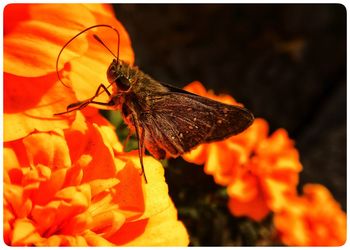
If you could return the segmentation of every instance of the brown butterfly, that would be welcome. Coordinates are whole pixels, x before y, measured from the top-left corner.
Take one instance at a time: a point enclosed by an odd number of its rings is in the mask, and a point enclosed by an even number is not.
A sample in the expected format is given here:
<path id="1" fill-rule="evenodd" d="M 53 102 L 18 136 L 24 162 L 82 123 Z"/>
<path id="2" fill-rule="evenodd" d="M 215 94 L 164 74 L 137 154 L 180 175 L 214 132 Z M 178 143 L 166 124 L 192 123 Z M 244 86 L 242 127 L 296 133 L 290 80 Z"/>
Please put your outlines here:
<path id="1" fill-rule="evenodd" d="M 57 114 L 59 115 L 81 109 L 90 104 L 97 104 L 107 106 L 111 109 L 120 109 L 124 120 L 131 130 L 136 132 L 140 162 L 146 183 L 147 179 L 144 171 L 143 158 L 145 147 L 155 158 L 162 159 L 169 156 L 176 157 L 190 150 L 200 144 L 221 140 L 244 131 L 252 124 L 254 117 L 250 111 L 242 107 L 222 103 L 156 81 L 136 67 L 127 64 L 119 59 L 119 32 L 110 25 L 100 24 L 85 29 L 68 41 L 62 48 L 57 58 L 56 72 L 59 58 L 64 48 L 76 37 L 90 29 L 98 27 L 107 27 L 113 29 L 118 35 L 118 51 L 117 56 L 104 44 L 100 38 L 94 35 L 95 39 L 105 47 L 115 57 L 107 70 L 107 78 L 114 91 L 110 91 L 103 83 L 98 88 L 94 96 L 86 100 L 68 105 L 67 111 Z M 109 95 L 109 101 L 104 103 L 93 101 L 103 91 Z"/>

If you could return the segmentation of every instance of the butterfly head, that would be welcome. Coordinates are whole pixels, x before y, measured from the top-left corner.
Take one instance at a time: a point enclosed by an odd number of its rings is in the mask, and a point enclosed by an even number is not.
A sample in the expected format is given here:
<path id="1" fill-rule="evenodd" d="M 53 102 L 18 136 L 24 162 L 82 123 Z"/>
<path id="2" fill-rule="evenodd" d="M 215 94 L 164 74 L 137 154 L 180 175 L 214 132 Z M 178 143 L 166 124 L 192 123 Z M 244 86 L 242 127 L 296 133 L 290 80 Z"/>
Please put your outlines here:
<path id="1" fill-rule="evenodd" d="M 113 59 L 113 60 L 109 67 L 107 71 L 107 78 L 110 84 L 115 84 L 119 92 L 126 92 L 130 90 L 131 84 L 130 79 L 126 76 L 125 72 L 125 68 L 120 60 Z"/>

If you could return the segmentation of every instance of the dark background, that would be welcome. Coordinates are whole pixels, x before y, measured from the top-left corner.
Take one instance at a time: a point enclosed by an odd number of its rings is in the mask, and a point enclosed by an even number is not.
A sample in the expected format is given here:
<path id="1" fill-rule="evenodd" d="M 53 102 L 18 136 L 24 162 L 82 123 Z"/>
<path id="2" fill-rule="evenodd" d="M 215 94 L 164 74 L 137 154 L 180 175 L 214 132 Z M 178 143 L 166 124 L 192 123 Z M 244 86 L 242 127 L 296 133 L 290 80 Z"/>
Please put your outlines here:
<path id="1" fill-rule="evenodd" d="M 157 80 L 181 87 L 195 80 L 199 80 L 209 89 L 213 89 L 217 93 L 229 93 L 238 101 L 242 103 L 258 117 L 266 119 L 270 126 L 271 132 L 281 127 L 287 129 L 291 138 L 295 140 L 304 169 L 300 176 L 302 183 L 321 183 L 329 188 L 344 210 L 346 209 L 346 11 L 343 5 L 238 5 L 232 4 L 168 5 L 140 4 L 136 5 L 115 5 L 116 16 L 126 28 L 131 38 L 136 58 L 136 65 Z M 188 209 L 181 210 L 181 204 L 197 199 L 206 199 L 202 194 L 216 189 L 215 199 L 221 199 L 220 190 L 213 182 L 212 178 L 202 173 L 201 166 L 189 167 L 180 159 L 170 161 L 166 171 L 170 192 L 179 210 L 180 216 L 194 235 L 201 235 L 197 228 L 188 221 Z M 226 236 L 220 235 L 220 240 L 192 239 L 192 244 L 210 245 L 235 244 L 221 239 Z M 217 216 L 219 226 L 231 222 L 220 221 Z"/>

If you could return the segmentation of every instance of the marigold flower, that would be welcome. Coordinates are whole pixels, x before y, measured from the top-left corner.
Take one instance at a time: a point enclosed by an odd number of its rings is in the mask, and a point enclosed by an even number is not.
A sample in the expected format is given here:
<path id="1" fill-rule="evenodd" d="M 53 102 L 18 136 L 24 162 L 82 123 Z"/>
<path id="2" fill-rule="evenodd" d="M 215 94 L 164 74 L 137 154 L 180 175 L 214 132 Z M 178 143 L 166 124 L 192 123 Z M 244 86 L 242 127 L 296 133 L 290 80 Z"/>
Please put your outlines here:
<path id="1" fill-rule="evenodd" d="M 334 199 L 326 187 L 318 184 L 306 184 L 303 189 L 304 193 L 303 196 L 288 200 L 283 209 L 274 216 L 274 223 L 277 230 L 283 243 L 290 246 L 340 246 L 346 243 L 346 214 L 342 211 L 340 206 Z"/>
<path id="2" fill-rule="evenodd" d="M 35 245 L 40 246 L 73 245 L 188 245 L 188 237 L 185 229 L 181 222 L 177 221 L 176 211 L 168 195 L 168 189 L 164 179 L 164 171 L 162 165 L 151 157 L 145 157 L 144 161 L 149 183 L 145 186 L 141 175 L 138 156 L 134 153 L 123 153 L 119 142 L 110 140 L 110 133 L 114 133 L 112 127 L 95 123 L 90 123 L 78 112 L 77 118 L 69 129 L 46 132 L 35 132 L 22 139 L 4 143 L 4 150 L 4 229 L 4 239 L 7 244 L 15 246 Z M 156 232 L 157 238 L 153 237 Z"/>
<path id="3" fill-rule="evenodd" d="M 295 148 L 292 140 L 288 138 L 287 131 L 281 128 L 268 137 L 268 125 L 265 120 L 257 118 L 247 130 L 240 134 L 219 142 L 215 142 L 201 145 L 184 156 L 185 160 L 198 164 L 205 164 L 204 171 L 208 174 L 213 175 L 216 182 L 222 185 L 228 185 L 227 190 L 229 197 L 228 208 L 234 216 L 246 216 L 258 221 L 264 219 L 269 212 L 274 212 L 274 224 L 284 244 L 294 246 L 338 246 L 344 244 L 346 239 L 346 215 L 341 209 L 339 205 L 332 197 L 329 191 L 321 185 L 305 185 L 304 190 L 304 196 L 299 197 L 297 193 L 298 175 L 302 168 L 299 158 L 299 153 Z M 238 105 L 230 96 L 216 96 L 211 92 L 207 92 L 199 82 L 194 82 L 187 86 L 186 90 L 229 104 Z"/>
<path id="4" fill-rule="evenodd" d="M 288 138 L 287 132 L 283 129 L 279 129 L 273 133 L 270 137 L 263 140 L 258 144 L 249 162 L 240 168 L 240 176 L 231 182 L 227 190 L 230 197 L 229 206 L 231 212 L 237 216 L 248 216 L 256 220 L 260 220 L 266 216 L 271 211 L 275 212 L 282 208 L 289 198 L 296 194 L 296 187 L 298 183 L 298 173 L 302 170 L 302 166 L 299 160 L 299 156 L 298 151 L 294 148 L 293 141 Z"/>
<path id="5" fill-rule="evenodd" d="M 299 161 L 298 151 L 294 148 L 293 143 L 288 137 L 287 132 L 282 129 L 276 131 L 272 136 L 268 137 L 268 125 L 266 121 L 258 117 L 247 130 L 240 134 L 229 138 L 225 140 L 201 145 L 184 156 L 185 160 L 198 164 L 204 164 L 204 171 L 208 174 L 213 175 L 215 182 L 222 185 L 228 186 L 228 193 L 230 197 L 229 206 L 231 212 L 237 216 L 248 216 L 256 220 L 264 218 L 269 212 L 278 210 L 283 204 L 288 195 L 295 194 L 298 181 L 298 173 L 301 171 L 302 167 Z M 238 105 L 233 98 L 227 95 L 216 96 L 211 92 L 206 91 L 204 87 L 198 82 L 194 82 L 185 87 L 185 89 L 194 93 L 232 105 Z"/>
<path id="6" fill-rule="evenodd" d="M 133 64 L 133 53 L 127 33 L 122 26 L 115 18 L 111 7 L 107 5 L 94 5 L 10 4 L 5 7 L 4 66 L 5 107 L 4 115 L 4 242 L 12 246 L 64 246 L 68 245 L 93 246 L 126 245 L 130 246 L 177 245 L 188 245 L 189 239 L 183 224 L 177 220 L 177 212 L 168 194 L 168 189 L 164 179 L 164 171 L 160 163 L 151 157 L 143 158 L 149 184 L 145 185 L 143 178 L 140 174 L 139 159 L 136 152 L 124 153 L 112 126 L 92 108 L 75 112 L 74 115 L 53 117 L 54 113 L 65 111 L 65 106 L 79 99 L 90 97 L 96 91 L 96 86 L 105 80 L 107 68 L 112 59 L 101 46 L 97 46 L 89 33 L 77 39 L 63 53 L 59 67 L 64 79 L 73 88 L 65 88 L 56 78 L 55 68 L 56 56 L 64 43 L 82 29 L 95 24 L 107 23 L 117 28 L 121 36 L 120 59 Z M 104 31 L 97 33 L 107 43 L 117 41 L 116 33 Z"/>

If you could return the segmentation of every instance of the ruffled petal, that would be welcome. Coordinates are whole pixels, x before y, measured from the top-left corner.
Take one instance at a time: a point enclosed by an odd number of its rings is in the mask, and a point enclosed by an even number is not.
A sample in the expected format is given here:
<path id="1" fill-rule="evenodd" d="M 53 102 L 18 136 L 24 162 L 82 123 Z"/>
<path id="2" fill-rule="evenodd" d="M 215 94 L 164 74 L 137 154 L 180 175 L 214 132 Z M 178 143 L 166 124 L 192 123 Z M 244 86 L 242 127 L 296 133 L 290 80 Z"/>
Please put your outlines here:
<path id="1" fill-rule="evenodd" d="M 272 211 L 276 212 L 283 208 L 291 197 L 294 197 L 296 194 L 296 183 L 291 183 L 282 181 L 277 179 L 267 177 L 261 180 L 263 190 L 265 191 L 265 198 L 268 205 Z"/>
<path id="2" fill-rule="evenodd" d="M 206 174 L 214 175 L 215 182 L 221 185 L 227 185 L 233 179 L 234 179 L 237 173 L 237 169 L 240 165 L 246 161 L 245 150 L 237 144 L 231 144 L 224 142 L 219 142 L 208 145 L 208 151 L 211 153 L 207 157 L 207 161 L 206 161 L 204 170 Z"/>
<path id="3" fill-rule="evenodd" d="M 342 211 L 340 206 L 334 199 L 329 191 L 324 186 L 316 184 L 306 184 L 303 189 L 304 193 L 302 196 L 293 198 L 288 200 L 284 208 L 274 215 L 274 223 L 277 230 L 283 243 L 290 246 L 340 246 L 346 243 L 346 214 Z"/>
<path id="4" fill-rule="evenodd" d="M 117 245 L 130 246 L 187 246 L 189 243 L 189 238 L 185 228 L 183 224 L 177 220 L 177 213 L 175 208 L 171 201 L 169 201 L 169 205 L 167 209 L 166 209 L 154 216 L 149 219 L 140 220 L 135 222 L 128 223 L 118 231 L 118 233 L 112 236 L 110 240 Z"/>
<path id="5" fill-rule="evenodd" d="M 148 218 L 159 213 L 164 210 L 169 206 L 168 192 L 168 188 L 164 180 L 164 170 L 161 164 L 152 157 L 144 157 L 145 172 L 148 182 L 145 186 L 141 184 L 144 182 L 138 157 L 135 155 L 133 156 L 127 156 L 129 160 L 119 172 L 117 176 L 122 182 L 116 186 L 116 192 L 120 194 L 115 198 L 120 207 L 120 209 L 125 210 L 138 212 L 140 213 L 135 219 L 139 220 L 144 218 Z M 121 157 L 122 160 L 127 158 Z M 135 180 L 132 182 L 127 180 Z"/>
<path id="6" fill-rule="evenodd" d="M 26 149 L 28 160 L 30 165 L 38 165 L 39 163 L 48 166 L 52 166 L 52 169 L 65 168 L 71 166 L 71 161 L 70 159 L 68 146 L 66 142 L 63 137 L 53 133 L 35 133 L 23 139 L 23 143 Z"/>
<path id="7" fill-rule="evenodd" d="M 249 201 L 245 202 L 240 201 L 234 198 L 230 198 L 230 199 L 228 203 L 228 207 L 231 213 L 235 216 L 246 216 L 256 221 L 259 221 L 266 217 L 266 216 L 270 211 L 269 207 L 267 206 L 262 194 L 260 193 L 255 197 L 256 198 Z"/>
<path id="8" fill-rule="evenodd" d="M 183 158 L 187 161 L 191 163 L 197 164 L 199 165 L 204 164 L 207 158 L 206 146 L 205 144 L 201 144 L 189 152 L 182 155 Z"/>
<path id="9" fill-rule="evenodd" d="M 13 213 L 16 218 L 23 218 L 29 215 L 33 205 L 31 200 L 24 194 L 24 188 L 16 185 L 9 184 L 5 184 L 4 187 L 4 199 L 11 208 Z"/>
<path id="10" fill-rule="evenodd" d="M 4 73 L 4 91 L 7 95 L 4 95 L 4 141 L 10 141 L 25 137 L 30 133 L 34 131 L 40 131 L 44 132 L 53 130 L 53 128 L 67 128 L 72 120 L 53 115 L 56 113 L 61 112 L 65 110 L 64 102 L 71 103 L 76 100 L 73 92 L 65 87 L 59 82 L 57 82 L 57 78 L 55 74 L 52 74 L 40 77 L 32 78 L 24 78 Z"/>
<path id="11" fill-rule="evenodd" d="M 227 189 L 228 194 L 230 197 L 234 197 L 235 199 L 243 202 L 247 202 L 252 200 L 259 195 L 259 189 L 258 185 L 259 185 L 257 178 L 254 176 L 241 170 L 239 176 L 232 182 L 230 184 Z"/>
<path id="12" fill-rule="evenodd" d="M 240 169 L 238 177 L 228 186 L 227 191 L 230 198 L 229 199 L 228 206 L 231 213 L 235 216 L 246 216 L 254 220 L 259 221 L 263 219 L 269 212 L 270 210 L 266 203 L 263 192 L 260 187 L 259 180 L 256 176 L 253 175 L 245 169 Z"/>
<path id="13" fill-rule="evenodd" d="M 4 71 L 15 75 L 29 77 L 38 77 L 55 71 L 55 65 L 57 56 L 63 44 L 76 34 L 83 29 L 92 25 L 95 23 L 95 19 L 89 10 L 80 5 L 74 4 L 69 6 L 58 4 L 43 4 L 26 6 L 15 4 L 8 4 L 4 10 L 5 17 L 4 22 L 5 29 L 7 32 L 4 37 Z M 88 46 L 86 39 L 81 38 L 76 41 L 73 46 L 69 46 L 61 58 L 59 68 L 63 66 L 64 63 L 86 51 Z M 23 15 L 29 19 L 17 21 L 15 28 L 11 22 L 14 16 L 18 16 L 19 11 L 24 11 Z M 10 25 L 9 29 L 5 28 Z"/>
<path id="14" fill-rule="evenodd" d="M 14 224 L 13 228 L 13 232 L 11 244 L 13 246 L 32 246 L 32 244 L 41 240 L 41 238 L 39 234 L 36 230 L 36 228 L 32 221 L 29 220 L 25 218 L 21 219 L 17 219 Z"/>

